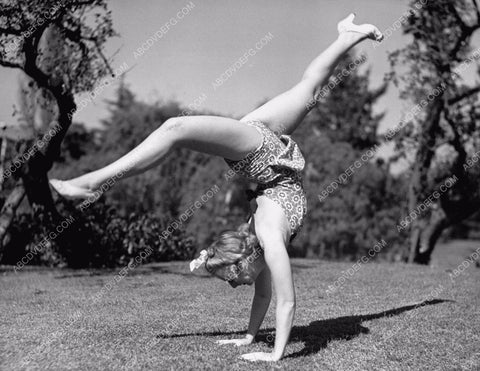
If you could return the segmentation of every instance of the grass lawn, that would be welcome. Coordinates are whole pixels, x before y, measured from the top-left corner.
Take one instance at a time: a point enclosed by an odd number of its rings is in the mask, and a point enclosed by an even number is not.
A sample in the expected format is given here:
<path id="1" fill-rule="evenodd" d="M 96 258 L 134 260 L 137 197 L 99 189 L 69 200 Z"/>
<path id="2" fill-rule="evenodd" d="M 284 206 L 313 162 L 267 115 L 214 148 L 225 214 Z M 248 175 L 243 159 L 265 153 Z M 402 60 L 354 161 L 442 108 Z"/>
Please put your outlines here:
<path id="1" fill-rule="evenodd" d="M 248 347 L 218 346 L 214 341 L 243 335 L 247 325 L 253 287 L 232 289 L 228 284 L 202 274 L 189 274 L 187 262 L 152 264 L 135 269 L 108 290 L 104 288 L 120 270 L 87 271 L 28 267 L 16 274 L 11 267 L 0 267 L 0 370 L 20 369 L 59 370 L 67 369 L 88 370 L 150 369 L 155 370 L 273 370 L 480 370 L 480 269 L 473 263 L 461 274 L 454 278 L 448 275 L 480 246 L 479 242 L 454 241 L 437 247 L 432 265 L 427 267 L 401 264 L 375 263 L 365 264 L 334 293 L 328 294 L 327 289 L 353 264 L 299 259 L 292 260 L 297 296 L 297 313 L 286 358 L 274 364 L 252 363 L 238 359 L 239 354 L 255 351 L 270 351 L 273 345 L 274 325 L 274 307 L 270 308 L 256 343 Z"/>

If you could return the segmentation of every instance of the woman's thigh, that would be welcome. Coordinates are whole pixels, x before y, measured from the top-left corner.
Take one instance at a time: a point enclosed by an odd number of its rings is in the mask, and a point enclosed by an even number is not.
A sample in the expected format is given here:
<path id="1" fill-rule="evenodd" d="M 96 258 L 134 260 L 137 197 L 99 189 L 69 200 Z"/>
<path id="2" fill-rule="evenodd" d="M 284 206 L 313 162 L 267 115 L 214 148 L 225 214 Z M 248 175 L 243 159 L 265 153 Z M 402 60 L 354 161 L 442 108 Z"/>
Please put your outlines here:
<path id="1" fill-rule="evenodd" d="M 166 126 L 165 130 L 176 132 L 176 145 L 196 151 L 226 158 L 232 160 L 241 160 L 261 144 L 263 139 L 261 134 L 253 127 L 237 120 L 215 116 L 186 116 L 172 119 Z"/>
<path id="2" fill-rule="evenodd" d="M 310 81 L 306 79 L 300 82 L 289 90 L 275 97 L 258 108 L 245 116 L 241 120 L 243 123 L 251 120 L 257 120 L 262 122 L 266 125 L 273 131 L 279 134 L 292 134 L 302 121 L 309 111 L 309 103 L 312 99 L 315 89 L 315 85 Z"/>

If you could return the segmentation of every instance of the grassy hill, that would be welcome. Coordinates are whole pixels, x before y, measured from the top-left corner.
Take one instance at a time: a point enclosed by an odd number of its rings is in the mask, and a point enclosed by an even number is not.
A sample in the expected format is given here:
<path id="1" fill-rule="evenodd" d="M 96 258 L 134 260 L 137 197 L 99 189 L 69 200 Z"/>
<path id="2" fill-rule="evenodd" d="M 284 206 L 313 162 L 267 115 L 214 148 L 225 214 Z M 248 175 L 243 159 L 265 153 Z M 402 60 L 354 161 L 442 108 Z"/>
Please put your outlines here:
<path id="1" fill-rule="evenodd" d="M 458 266 L 480 246 L 480 242 L 453 241 L 437 248 L 431 267 L 413 266 L 403 264 L 371 263 L 363 265 L 334 292 L 327 293 L 328 288 L 351 267 L 353 263 L 296 259 L 292 261 L 298 300 L 296 318 L 286 358 L 274 364 L 252 364 L 237 357 L 241 354 L 253 351 L 268 351 L 273 346 L 274 326 L 274 311 L 271 307 L 256 343 L 248 347 L 220 346 L 215 344 L 216 340 L 238 336 L 246 330 L 253 287 L 231 288 L 228 284 L 200 273 L 190 275 L 187 262 L 153 264 L 137 268 L 123 278 L 117 275 L 119 270 L 80 271 L 27 267 L 15 274 L 11 267 L 1 267 L 0 274 L 0 370 L 23 369 L 59 370 L 64 369 L 92 370 L 151 369 L 268 370 L 274 369 L 292 370 L 480 370 L 480 270 L 473 261 L 461 274 L 454 276 Z"/>

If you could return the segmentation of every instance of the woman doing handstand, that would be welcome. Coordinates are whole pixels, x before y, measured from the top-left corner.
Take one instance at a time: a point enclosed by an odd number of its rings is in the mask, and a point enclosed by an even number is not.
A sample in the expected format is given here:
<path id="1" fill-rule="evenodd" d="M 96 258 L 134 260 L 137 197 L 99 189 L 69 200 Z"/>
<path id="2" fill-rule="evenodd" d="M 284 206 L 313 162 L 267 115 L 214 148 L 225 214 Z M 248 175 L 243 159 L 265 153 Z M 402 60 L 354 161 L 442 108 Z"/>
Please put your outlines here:
<path id="1" fill-rule="evenodd" d="M 276 332 L 274 350 L 270 353 L 251 353 L 241 356 L 249 360 L 276 361 L 283 357 L 292 326 L 296 304 L 293 280 L 287 248 L 288 243 L 301 227 L 306 213 L 306 198 L 303 190 L 301 172 L 304 166 L 304 159 L 297 145 L 290 136 L 313 106 L 317 95 L 329 78 L 342 56 L 355 45 L 368 38 L 381 42 L 383 35 L 374 25 L 353 25 L 354 13 L 338 24 L 339 37 L 308 66 L 300 82 L 287 91 L 264 104 L 238 121 L 230 118 L 210 116 L 171 117 L 134 149 L 110 165 L 68 181 L 51 180 L 52 187 L 62 196 L 70 198 L 88 198 L 94 196 L 96 191 L 103 183 L 120 173 L 128 177 L 144 172 L 158 165 L 172 149 L 181 147 L 221 157 L 240 174 L 257 183 L 256 200 L 257 207 L 252 216 L 249 228 L 225 233 L 191 264 L 195 267 L 203 263 L 208 272 L 228 282 L 234 287 L 244 284 L 256 284 L 247 336 L 241 339 L 219 341 L 221 344 L 232 343 L 238 345 L 248 344 L 252 342 L 263 320 L 271 299 L 272 283 L 276 293 Z"/>

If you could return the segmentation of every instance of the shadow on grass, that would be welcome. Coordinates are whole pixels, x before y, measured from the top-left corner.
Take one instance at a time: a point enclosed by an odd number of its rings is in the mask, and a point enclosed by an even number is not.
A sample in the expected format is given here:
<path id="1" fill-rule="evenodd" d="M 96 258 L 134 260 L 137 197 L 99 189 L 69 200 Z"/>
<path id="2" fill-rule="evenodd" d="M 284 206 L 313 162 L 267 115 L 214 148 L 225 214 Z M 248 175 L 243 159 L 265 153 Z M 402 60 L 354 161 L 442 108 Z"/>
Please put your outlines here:
<path id="1" fill-rule="evenodd" d="M 350 340 L 361 334 L 367 334 L 371 331 L 366 327 L 362 326 L 362 322 L 368 321 L 385 317 L 390 317 L 425 306 L 438 304 L 446 302 L 454 302 L 453 300 L 436 299 L 426 301 L 416 304 L 392 309 L 372 314 L 349 316 L 314 321 L 306 326 L 293 326 L 290 338 L 290 342 L 304 342 L 304 348 L 300 351 L 290 354 L 285 358 L 292 358 L 301 357 L 316 353 L 322 349 L 327 347 L 328 343 L 335 340 Z M 193 333 L 187 334 L 157 335 L 157 338 L 172 338 L 196 336 L 224 336 L 245 334 L 244 330 L 240 331 L 214 332 Z M 273 347 L 273 338 L 272 334 L 275 329 L 269 328 L 264 330 L 256 336 L 256 341 L 265 343 Z"/>

